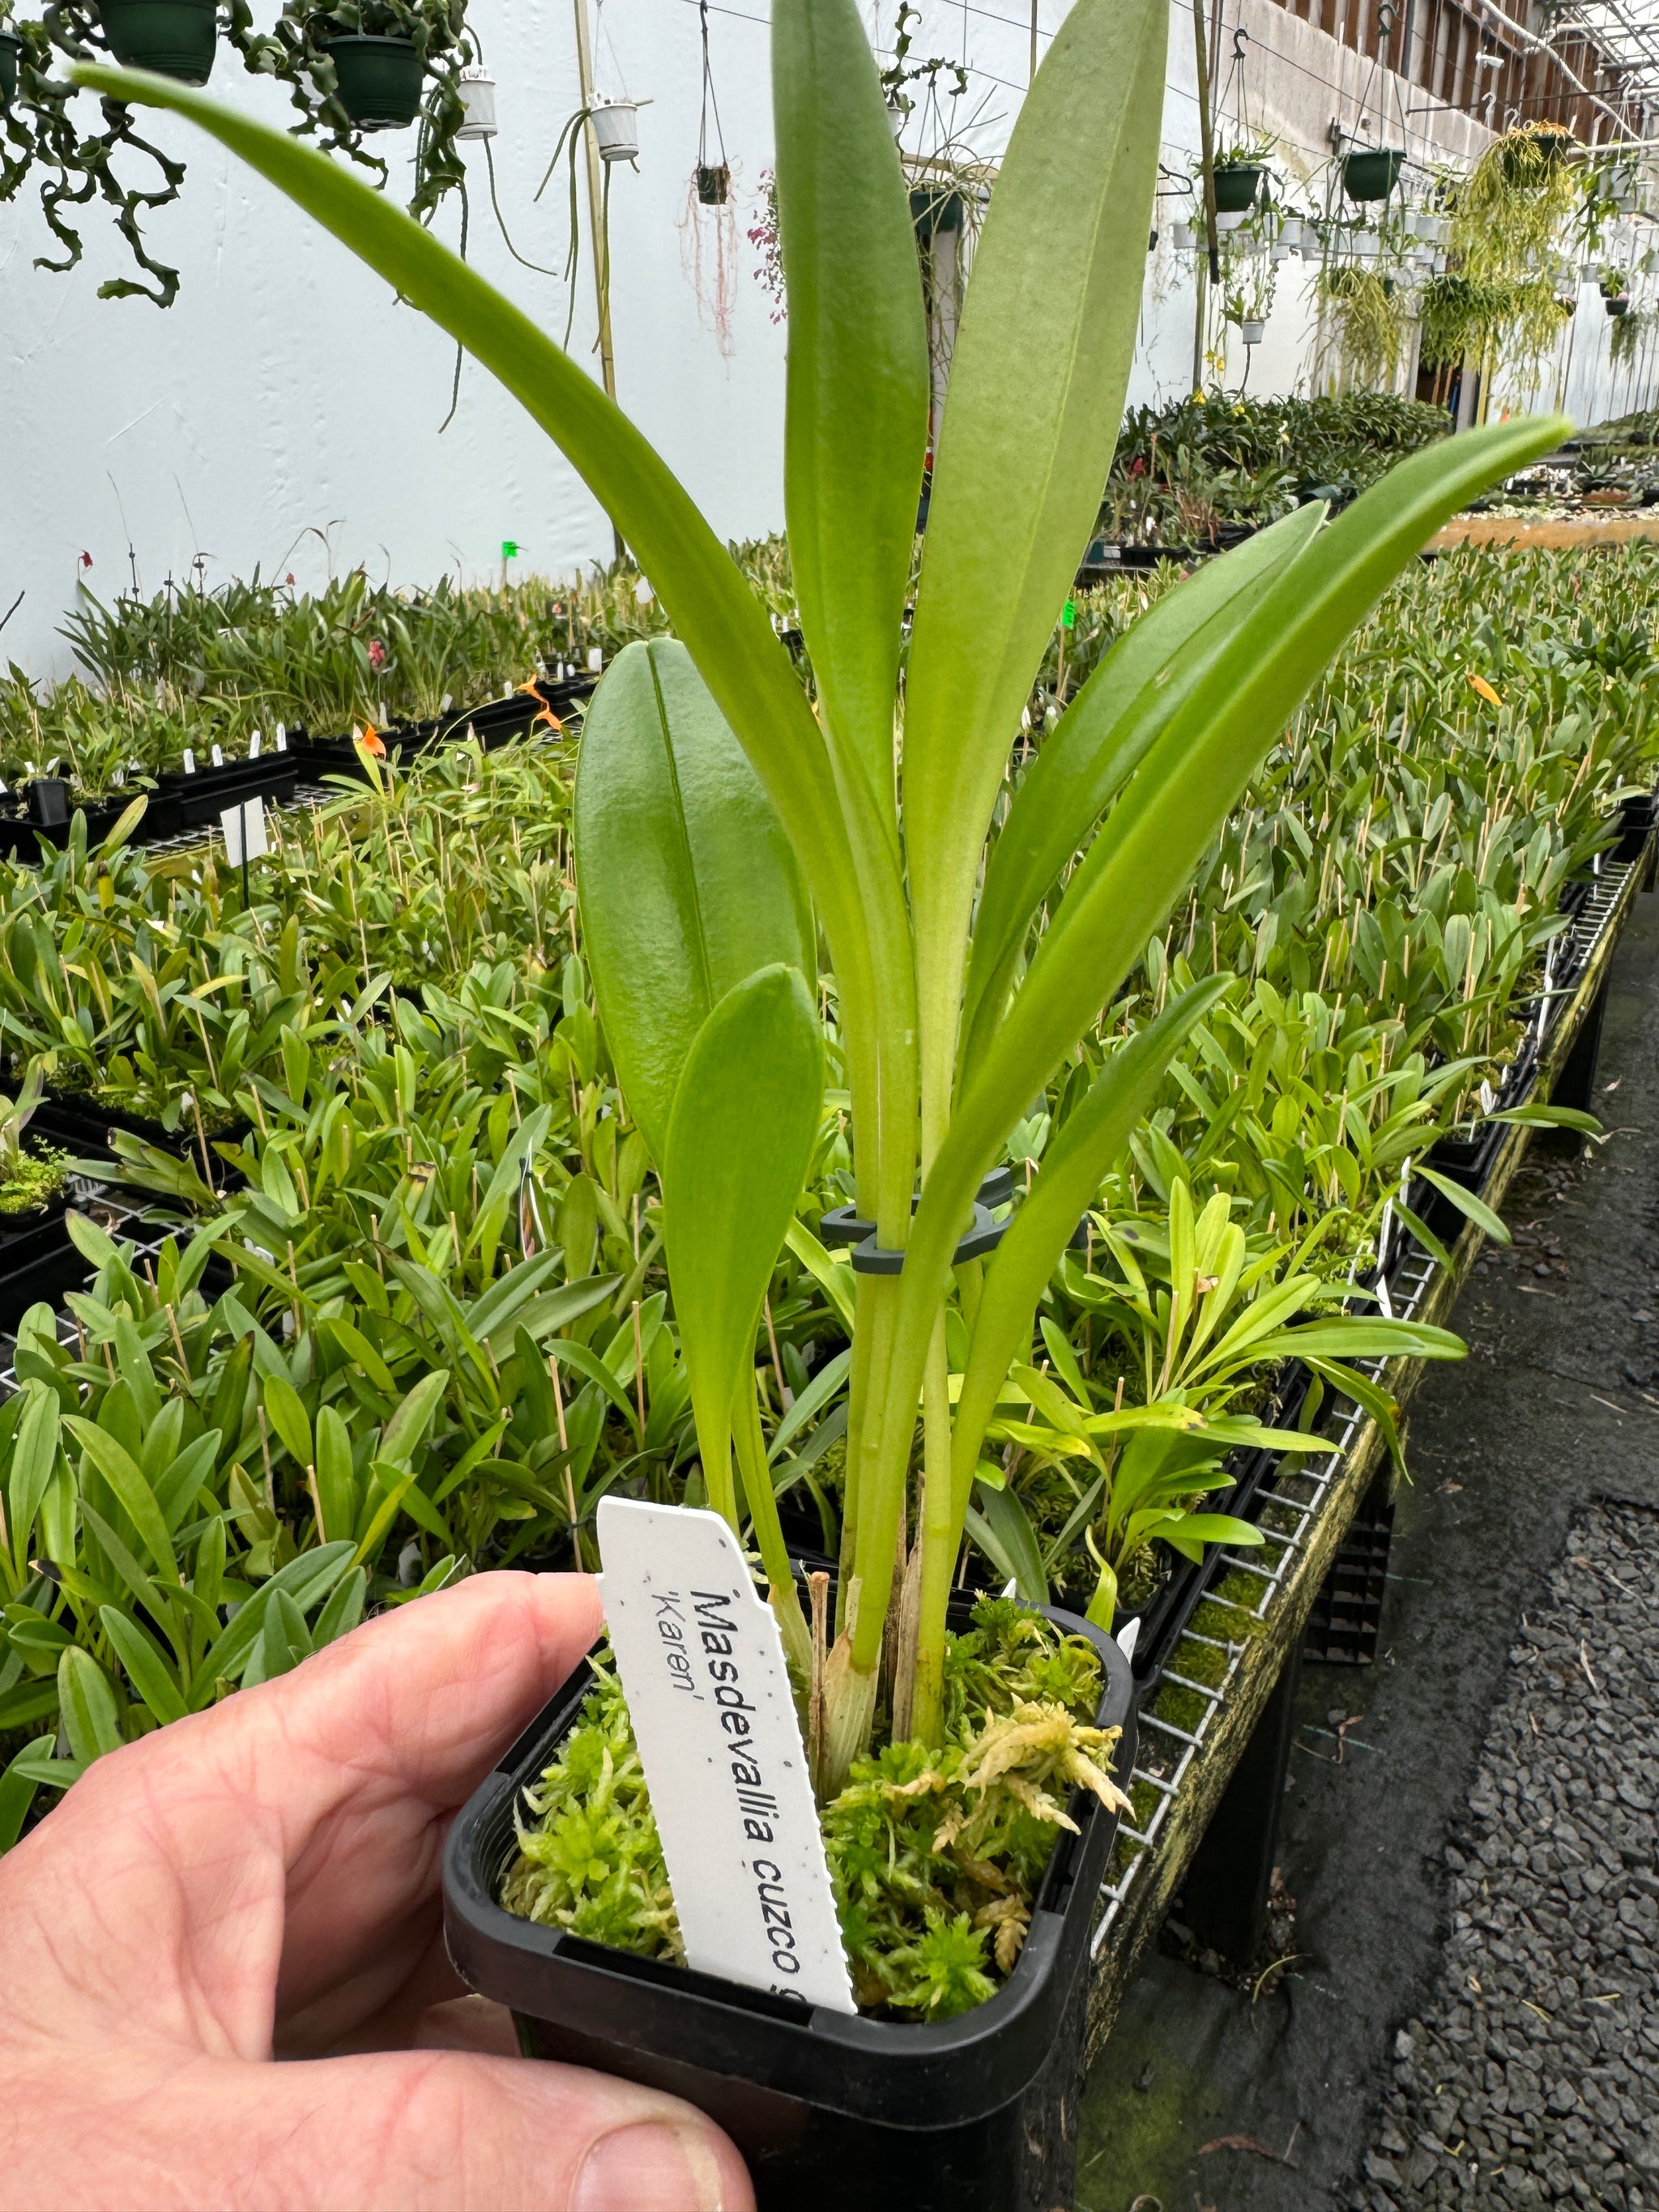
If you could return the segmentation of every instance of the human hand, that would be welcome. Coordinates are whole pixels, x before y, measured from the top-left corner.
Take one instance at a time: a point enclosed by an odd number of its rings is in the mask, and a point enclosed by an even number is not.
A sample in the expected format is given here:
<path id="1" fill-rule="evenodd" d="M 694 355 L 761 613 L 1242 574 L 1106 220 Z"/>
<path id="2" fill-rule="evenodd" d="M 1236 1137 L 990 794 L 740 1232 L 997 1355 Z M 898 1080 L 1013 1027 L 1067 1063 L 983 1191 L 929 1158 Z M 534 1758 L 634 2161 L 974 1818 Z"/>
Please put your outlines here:
<path id="1" fill-rule="evenodd" d="M 0 2207 L 307 2212 L 748 2212 L 754 2200 L 741 2159 L 713 2124 L 676 2100 L 604 2075 L 515 2057 L 507 2014 L 465 1993 L 442 1950 L 440 1882 L 443 1838 L 452 1815 L 592 1641 L 600 1618 L 596 1584 L 587 1577 L 483 1574 L 374 1621 L 283 1675 L 101 1758 L 33 1834 L 0 1862 Z"/>

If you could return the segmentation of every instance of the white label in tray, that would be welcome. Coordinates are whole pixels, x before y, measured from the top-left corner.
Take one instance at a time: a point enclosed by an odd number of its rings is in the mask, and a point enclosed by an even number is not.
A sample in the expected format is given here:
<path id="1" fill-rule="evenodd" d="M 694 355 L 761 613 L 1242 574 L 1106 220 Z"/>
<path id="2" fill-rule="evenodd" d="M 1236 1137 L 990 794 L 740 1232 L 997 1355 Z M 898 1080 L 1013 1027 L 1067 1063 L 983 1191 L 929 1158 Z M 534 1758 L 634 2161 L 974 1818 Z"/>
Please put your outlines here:
<path id="1" fill-rule="evenodd" d="M 220 811 L 229 865 L 237 866 L 265 854 L 269 849 L 263 799 L 256 796 Z"/>
<path id="2" fill-rule="evenodd" d="M 690 1966 L 744 1984 L 851 2014 L 855 2011 L 807 1763 L 775 1615 L 756 1590 L 737 1541 L 718 1513 L 606 1497 L 598 1516 L 605 1616 L 654 1811 Z"/>

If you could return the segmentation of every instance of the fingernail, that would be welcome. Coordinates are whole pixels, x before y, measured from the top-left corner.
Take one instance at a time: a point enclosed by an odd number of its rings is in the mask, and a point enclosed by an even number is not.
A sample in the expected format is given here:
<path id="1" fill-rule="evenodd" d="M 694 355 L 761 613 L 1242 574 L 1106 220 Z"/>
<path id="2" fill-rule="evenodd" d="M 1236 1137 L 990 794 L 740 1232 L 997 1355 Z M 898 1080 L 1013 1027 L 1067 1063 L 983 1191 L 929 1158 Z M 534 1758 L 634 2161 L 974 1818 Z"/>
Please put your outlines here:
<path id="1" fill-rule="evenodd" d="M 720 2160 L 705 2132 L 657 2122 L 629 2125 L 603 2137 L 591 2149 L 579 2172 L 571 2201 L 572 2212 L 722 2212 L 723 2193 Z"/>

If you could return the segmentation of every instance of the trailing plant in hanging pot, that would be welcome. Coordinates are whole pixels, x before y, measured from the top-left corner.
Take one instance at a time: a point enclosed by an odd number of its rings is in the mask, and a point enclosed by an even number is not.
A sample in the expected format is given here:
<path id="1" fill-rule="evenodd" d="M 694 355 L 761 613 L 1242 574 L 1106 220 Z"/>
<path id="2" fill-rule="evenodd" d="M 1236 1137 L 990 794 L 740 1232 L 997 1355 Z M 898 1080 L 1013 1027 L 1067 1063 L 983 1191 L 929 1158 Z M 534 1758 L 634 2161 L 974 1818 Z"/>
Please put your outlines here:
<path id="1" fill-rule="evenodd" d="M 468 133 L 469 112 L 463 74 L 480 63 L 479 50 L 467 23 L 466 0 L 337 0 L 319 9 L 313 0 L 287 0 L 271 32 L 255 28 L 249 0 L 230 0 L 229 34 L 250 70 L 284 82 L 301 118 L 298 134 L 314 137 L 387 179 L 386 164 L 364 147 L 365 137 L 421 124 L 410 213 L 424 216 L 465 179 L 457 141 Z"/>
<path id="2" fill-rule="evenodd" d="M 779 0 L 772 21 L 778 204 L 790 296 L 785 487 L 791 562 L 817 709 L 761 602 L 677 479 L 586 370 L 437 240 L 313 151 L 188 91 L 87 69 L 85 82 L 189 114 L 280 185 L 499 376 L 579 469 L 635 553 L 676 635 L 619 655 L 588 708 L 577 779 L 577 881 L 604 1038 L 663 1188 L 663 1229 L 706 1496 L 729 1536 L 757 1549 L 799 1701 L 824 1832 L 890 1819 L 973 1763 L 950 1605 L 984 1440 L 1016 1367 L 1030 1360 L 1037 1303 L 1180 1044 L 1232 980 L 1197 982 L 1088 1067 L 1010 1219 L 994 1220 L 1000 1170 L 1031 1101 L 1098 1026 L 1310 684 L 1431 532 L 1478 490 L 1559 442 L 1559 419 L 1474 432 L 1408 459 L 1330 524 L 1312 502 L 1164 596 L 1080 688 L 1004 809 L 1010 753 L 1094 525 L 1128 384 L 1157 173 L 1168 20 L 1163 0 L 1079 0 L 1055 35 L 1014 126 L 969 280 L 938 436 L 920 581 L 911 576 L 932 395 L 926 319 L 907 185 L 854 0 Z M 584 1964 L 559 1931 L 506 1913 L 499 1885 L 514 1863 L 513 1787 L 500 1778 L 451 1856 L 452 1937 L 507 1946 L 535 2046 L 648 2072 L 672 2051 L 681 2087 L 716 2099 L 715 2073 L 763 2082 L 822 2154 L 772 2166 L 771 2191 L 880 2186 L 884 2203 L 960 2202 L 963 2172 L 1024 2174 L 1020 2095 L 1042 2075 L 1080 1985 L 1112 1785 L 1069 1802 L 1071 1893 L 1054 1906 L 1046 1846 L 1006 1888 L 1033 1930 L 998 1989 L 988 1922 L 918 1925 L 962 2022 L 854 2020 L 607 1955 Z M 770 1275 L 784 1243 L 835 1264 L 796 1218 L 833 1074 L 849 1103 L 852 1209 L 842 1557 L 815 1627 L 805 1620 L 760 1436 L 755 1360 Z M 1040 1771 L 1081 1780 L 1075 1706 L 1042 1714 L 1058 1764 Z M 527 1756 L 551 1771 L 577 1715 L 562 1705 Z M 1078 2052 L 1054 2057 L 1044 2127 L 1073 2091 Z M 1042 2186 L 1065 2200 L 1064 2155 L 1042 2145 Z M 1445 1357 L 1455 1341 L 1423 1329 L 1388 1342 Z M 621 1999 L 594 2023 L 601 1985 Z"/>

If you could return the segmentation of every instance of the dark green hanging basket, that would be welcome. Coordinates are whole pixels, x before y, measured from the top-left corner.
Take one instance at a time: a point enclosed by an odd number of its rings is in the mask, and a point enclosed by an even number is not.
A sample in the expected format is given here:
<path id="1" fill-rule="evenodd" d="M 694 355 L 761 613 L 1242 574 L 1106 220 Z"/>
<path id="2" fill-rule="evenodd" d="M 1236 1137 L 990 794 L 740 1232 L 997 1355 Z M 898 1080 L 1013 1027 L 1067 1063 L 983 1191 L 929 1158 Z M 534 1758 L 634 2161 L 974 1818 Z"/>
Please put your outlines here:
<path id="1" fill-rule="evenodd" d="M 1263 172 L 1261 166 L 1249 164 L 1231 164 L 1216 167 L 1213 175 L 1217 214 L 1243 214 L 1255 205 Z"/>
<path id="2" fill-rule="evenodd" d="M 912 189 L 909 193 L 910 215 L 919 243 L 927 246 L 937 235 L 960 232 L 963 225 L 963 203 L 960 192 L 941 186 Z"/>
<path id="3" fill-rule="evenodd" d="M 1343 162 L 1343 183 L 1347 197 L 1357 202 L 1364 203 L 1386 199 L 1395 186 L 1406 158 L 1404 149 L 1377 149 L 1347 154 Z"/>
<path id="4" fill-rule="evenodd" d="M 206 83 L 213 69 L 217 39 L 216 0 L 98 0 L 100 20 L 112 56 L 121 65 L 146 70 L 196 87 Z"/>
<path id="5" fill-rule="evenodd" d="M 425 82 L 425 66 L 410 39 L 387 35 L 341 33 L 320 42 L 334 65 L 337 82 L 337 98 L 354 124 L 363 131 L 409 128 L 420 112 Z"/>
<path id="6" fill-rule="evenodd" d="M 18 79 L 19 60 L 22 49 L 22 40 L 11 32 L 0 31 L 0 107 L 9 107 L 15 95 Z"/>

